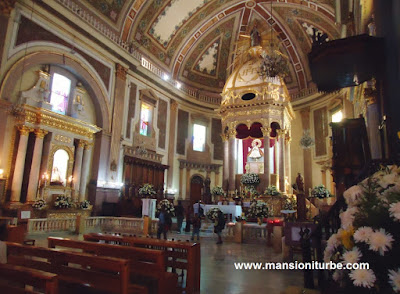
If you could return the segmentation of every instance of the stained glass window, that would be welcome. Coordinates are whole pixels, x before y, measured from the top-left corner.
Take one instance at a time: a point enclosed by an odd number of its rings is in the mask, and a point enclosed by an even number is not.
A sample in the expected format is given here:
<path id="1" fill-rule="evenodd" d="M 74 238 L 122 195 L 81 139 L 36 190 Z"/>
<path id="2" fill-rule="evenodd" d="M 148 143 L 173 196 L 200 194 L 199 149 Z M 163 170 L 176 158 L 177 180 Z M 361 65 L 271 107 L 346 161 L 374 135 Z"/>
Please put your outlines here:
<path id="1" fill-rule="evenodd" d="M 140 128 L 140 134 L 145 136 L 149 136 L 150 135 L 150 131 L 151 113 L 151 106 L 150 106 L 146 104 L 142 103 L 141 111 Z"/>
<path id="2" fill-rule="evenodd" d="M 206 136 L 206 127 L 202 125 L 194 124 L 193 129 L 193 150 L 203 152 L 205 148 Z"/>
<path id="3" fill-rule="evenodd" d="M 61 114 L 65 114 L 67 108 L 71 85 L 71 80 L 64 76 L 56 73 L 54 73 L 52 83 L 51 90 L 50 103 L 52 106 L 52 110 L 56 112 Z"/>

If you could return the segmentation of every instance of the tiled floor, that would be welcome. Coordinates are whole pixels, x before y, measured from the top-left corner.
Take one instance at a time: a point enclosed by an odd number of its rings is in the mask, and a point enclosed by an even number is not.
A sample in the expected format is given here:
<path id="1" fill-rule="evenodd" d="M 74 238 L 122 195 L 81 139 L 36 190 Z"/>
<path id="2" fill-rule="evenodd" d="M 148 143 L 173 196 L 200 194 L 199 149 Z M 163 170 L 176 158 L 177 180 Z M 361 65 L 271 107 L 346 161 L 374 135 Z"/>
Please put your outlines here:
<path id="1" fill-rule="evenodd" d="M 231 294 L 242 293 L 258 293 L 279 294 L 289 286 L 303 286 L 303 273 L 300 271 L 290 271 L 278 270 L 274 271 L 260 270 L 236 270 L 234 266 L 234 262 L 280 262 L 282 257 L 281 254 L 275 254 L 272 248 L 260 243 L 256 244 L 238 244 L 227 240 L 221 245 L 216 244 L 216 236 L 212 234 L 201 233 L 201 293 L 213 294 L 216 293 L 227 293 Z M 36 235 L 28 237 L 36 239 L 37 246 L 43 246 L 47 247 L 47 243 L 46 239 L 48 235 Z M 174 233 L 169 233 L 168 238 L 184 240 L 190 239 L 189 233 L 178 234 Z M 83 236 L 74 235 L 63 233 L 53 233 L 52 236 L 66 237 L 80 240 Z"/>

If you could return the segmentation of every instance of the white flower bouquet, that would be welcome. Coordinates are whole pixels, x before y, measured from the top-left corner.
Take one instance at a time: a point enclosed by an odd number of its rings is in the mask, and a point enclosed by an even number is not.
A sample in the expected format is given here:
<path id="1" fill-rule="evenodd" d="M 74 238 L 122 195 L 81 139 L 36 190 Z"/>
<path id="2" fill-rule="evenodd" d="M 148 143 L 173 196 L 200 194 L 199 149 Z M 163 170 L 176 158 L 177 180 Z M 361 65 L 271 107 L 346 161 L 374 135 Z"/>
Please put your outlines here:
<path id="1" fill-rule="evenodd" d="M 219 208 L 215 207 L 213 208 L 212 208 L 208 211 L 206 215 L 208 219 L 214 222 L 218 219 L 218 214 L 222 212 Z"/>
<path id="2" fill-rule="evenodd" d="M 54 203 L 54 207 L 58 209 L 62 209 L 73 208 L 74 204 L 72 202 L 71 197 L 69 197 L 62 195 L 58 195 L 60 196 L 57 196 L 55 201 Z"/>
<path id="3" fill-rule="evenodd" d="M 175 210 L 174 206 L 169 200 L 165 199 L 163 199 L 157 204 L 156 211 L 156 215 L 159 215 L 160 211 L 161 213 L 162 208 L 164 208 L 166 213 L 167 213 L 171 216 L 174 216 L 175 214 Z"/>
<path id="4" fill-rule="evenodd" d="M 256 185 L 260 183 L 260 179 L 258 174 L 254 173 L 245 173 L 247 174 L 243 174 L 241 178 L 241 183 L 244 185 Z"/>
<path id="5" fill-rule="evenodd" d="M 38 199 L 40 200 L 37 200 L 32 204 L 32 208 L 36 210 L 42 210 L 46 208 L 47 207 L 47 203 L 42 199 Z"/>
<path id="6" fill-rule="evenodd" d="M 331 195 L 327 188 L 323 185 L 318 185 L 313 188 L 311 192 L 311 197 L 320 198 L 320 199 L 325 198 L 327 198 L 331 196 Z"/>
<path id="7" fill-rule="evenodd" d="M 211 190 L 211 194 L 214 196 L 223 196 L 224 194 L 224 190 L 221 188 L 223 187 L 217 186 L 213 187 Z"/>
<path id="8" fill-rule="evenodd" d="M 89 209 L 90 207 L 90 202 L 87 200 L 82 200 L 84 201 L 80 202 L 79 207 L 82 209 Z"/>
<path id="9" fill-rule="evenodd" d="M 276 186 L 272 185 L 269 186 L 265 189 L 264 194 L 274 196 L 278 196 L 282 194 L 278 191 L 278 190 Z"/>
<path id="10" fill-rule="evenodd" d="M 246 216 L 247 219 L 252 218 L 265 218 L 269 216 L 269 210 L 267 205 L 264 201 L 258 200 L 259 201 L 254 201 L 250 206 L 250 207 Z"/>
<path id="11" fill-rule="evenodd" d="M 328 241 L 324 254 L 325 263 L 331 261 L 346 263 L 369 263 L 369 269 L 359 269 L 335 271 L 332 278 L 349 291 L 356 293 L 400 293 L 400 287 L 400 174 L 400 169 L 396 166 L 388 166 L 377 172 L 373 176 L 350 188 L 344 192 L 344 198 L 349 208 L 340 214 L 341 226 L 337 234 L 332 235 Z"/>
<path id="12" fill-rule="evenodd" d="M 149 184 L 150 183 L 145 183 L 138 191 L 139 195 L 143 196 L 143 197 L 147 196 L 152 197 L 150 196 L 156 195 L 156 191 L 154 190 L 153 185 Z"/>

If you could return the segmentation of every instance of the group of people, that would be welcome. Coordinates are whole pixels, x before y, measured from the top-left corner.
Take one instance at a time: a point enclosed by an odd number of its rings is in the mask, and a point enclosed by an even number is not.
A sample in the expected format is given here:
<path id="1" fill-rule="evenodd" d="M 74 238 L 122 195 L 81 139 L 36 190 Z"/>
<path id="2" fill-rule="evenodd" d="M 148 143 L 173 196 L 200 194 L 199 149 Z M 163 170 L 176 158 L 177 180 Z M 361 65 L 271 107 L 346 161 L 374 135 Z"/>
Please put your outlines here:
<path id="1" fill-rule="evenodd" d="M 204 211 L 199 201 L 195 211 L 190 205 L 186 211 L 181 202 L 182 201 L 178 201 L 178 204 L 175 208 L 175 213 L 177 220 L 177 233 L 180 234 L 182 233 L 182 226 L 184 218 L 186 217 L 186 223 L 185 232 L 191 232 L 191 225 L 193 227 L 191 239 L 193 242 L 196 235 L 199 242 L 200 238 L 200 231 L 202 218 L 204 217 Z M 162 209 L 159 215 L 159 220 L 157 234 L 157 238 L 160 239 L 162 233 L 165 240 L 167 238 L 167 233 L 170 229 L 172 224 L 171 216 Z M 222 231 L 225 227 L 225 218 L 222 212 L 220 212 L 217 219 L 214 224 L 214 233 L 216 233 L 218 237 L 217 244 L 222 244 Z"/>

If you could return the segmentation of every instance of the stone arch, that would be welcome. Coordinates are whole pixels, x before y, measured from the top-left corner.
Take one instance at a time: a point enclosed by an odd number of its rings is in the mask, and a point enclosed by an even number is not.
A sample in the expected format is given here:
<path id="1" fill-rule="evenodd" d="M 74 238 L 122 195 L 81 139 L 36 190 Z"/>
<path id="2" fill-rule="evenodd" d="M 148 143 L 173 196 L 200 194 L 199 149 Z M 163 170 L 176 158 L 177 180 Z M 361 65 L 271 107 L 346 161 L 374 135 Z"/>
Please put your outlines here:
<path id="1" fill-rule="evenodd" d="M 109 132 L 111 128 L 110 115 L 110 105 L 102 83 L 97 78 L 95 72 L 87 67 L 84 66 L 84 62 L 74 55 L 70 56 L 67 54 L 45 51 L 38 52 L 35 52 L 23 57 L 13 64 L 11 68 L 7 73 L 5 78 L 1 84 L 0 99 L 9 100 L 8 94 L 12 92 L 15 88 L 17 82 L 21 75 L 23 69 L 26 71 L 33 67 L 40 65 L 51 64 L 65 68 L 85 82 L 90 97 L 92 97 L 96 115 L 96 124 L 104 130 L 104 131 Z"/>

